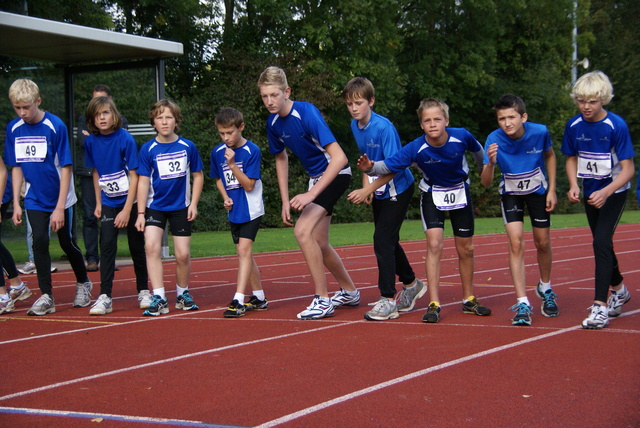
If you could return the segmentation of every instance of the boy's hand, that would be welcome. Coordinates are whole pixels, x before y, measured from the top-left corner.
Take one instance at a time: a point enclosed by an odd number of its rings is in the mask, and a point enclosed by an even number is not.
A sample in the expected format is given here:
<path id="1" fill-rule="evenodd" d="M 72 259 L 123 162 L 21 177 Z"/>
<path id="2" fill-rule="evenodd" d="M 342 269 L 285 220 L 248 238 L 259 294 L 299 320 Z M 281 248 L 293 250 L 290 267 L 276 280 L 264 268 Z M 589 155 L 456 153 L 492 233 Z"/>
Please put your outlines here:
<path id="1" fill-rule="evenodd" d="M 281 215 L 283 222 L 286 226 L 293 226 L 293 224 L 291 220 L 290 210 L 290 206 L 288 202 L 287 203 L 283 203 L 281 213 Z"/>
<path id="2" fill-rule="evenodd" d="M 373 168 L 375 162 L 369 159 L 366 153 L 359 157 L 357 162 L 357 166 L 360 170 L 364 172 L 368 171 L 372 168 Z"/>
<path id="3" fill-rule="evenodd" d="M 140 214 L 138 214 L 135 224 L 136 230 L 138 230 L 140 232 L 144 232 L 146 220 L 144 215 Z"/>
<path id="4" fill-rule="evenodd" d="M 51 215 L 50 220 L 51 229 L 54 233 L 58 231 L 63 227 L 65 223 L 64 210 L 63 208 L 55 208 Z"/>
<path id="5" fill-rule="evenodd" d="M 307 193 L 300 194 L 291 199 L 290 204 L 291 208 L 301 211 L 308 205 L 314 201 L 315 197 L 309 192 L 305 192 Z"/>
<path id="6" fill-rule="evenodd" d="M 347 200 L 355 204 L 360 204 L 362 203 L 371 204 L 372 194 L 368 192 L 364 189 L 357 189 L 348 194 Z"/>
<path id="7" fill-rule="evenodd" d="M 557 196 L 555 191 L 551 192 L 548 192 L 546 198 L 546 206 L 545 211 L 550 212 L 554 210 L 556 205 L 557 205 Z"/>
<path id="8" fill-rule="evenodd" d="M 494 143 L 489 146 L 489 147 L 487 151 L 487 155 L 489 160 L 489 164 L 493 166 L 494 165 L 495 165 L 497 161 L 498 143 Z"/>
<path id="9" fill-rule="evenodd" d="M 22 224 L 22 209 L 20 205 L 14 204 L 13 214 L 12 216 L 12 220 L 15 226 L 18 226 Z"/>
<path id="10" fill-rule="evenodd" d="M 116 217 L 114 221 L 114 226 L 117 228 L 125 228 L 128 226 L 131 212 L 130 211 L 130 210 L 123 209 Z"/>
<path id="11" fill-rule="evenodd" d="M 102 207 L 100 203 L 97 203 L 94 212 L 94 216 L 98 219 L 102 218 L 101 217 L 101 213 Z"/>
<path id="12" fill-rule="evenodd" d="M 198 214 L 197 206 L 195 204 L 191 203 L 188 208 L 188 214 L 187 219 L 189 222 L 194 221 Z"/>
<path id="13" fill-rule="evenodd" d="M 233 150 L 228 147 L 225 150 L 225 154 L 224 154 L 226 161 L 227 165 L 230 166 L 234 164 L 235 164 L 235 154 L 234 150 Z"/>
<path id="14" fill-rule="evenodd" d="M 608 193 L 605 189 L 601 189 L 592 193 L 587 201 L 587 203 L 599 209 L 603 206 L 608 198 L 609 194 Z"/>
<path id="15" fill-rule="evenodd" d="M 578 186 L 572 186 L 569 190 L 567 194 L 568 198 L 571 203 L 578 203 L 580 200 L 580 190 Z"/>
<path id="16" fill-rule="evenodd" d="M 224 208 L 228 211 L 230 211 L 233 207 L 233 200 L 230 198 L 226 198 L 223 203 Z"/>

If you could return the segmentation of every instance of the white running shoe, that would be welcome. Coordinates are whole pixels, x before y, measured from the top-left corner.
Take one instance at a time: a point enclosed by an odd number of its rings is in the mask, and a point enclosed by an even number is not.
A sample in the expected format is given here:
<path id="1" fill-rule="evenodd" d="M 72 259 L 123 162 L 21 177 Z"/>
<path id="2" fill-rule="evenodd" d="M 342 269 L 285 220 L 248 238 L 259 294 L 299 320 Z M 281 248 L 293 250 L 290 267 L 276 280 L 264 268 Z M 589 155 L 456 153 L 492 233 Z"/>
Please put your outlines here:
<path id="1" fill-rule="evenodd" d="M 427 291 L 427 288 L 424 283 L 420 280 L 416 278 L 416 282 L 414 286 L 409 287 L 403 286 L 403 289 L 398 299 L 397 307 L 399 312 L 407 312 L 412 310 L 417 300 L 425 295 Z"/>
<path id="2" fill-rule="evenodd" d="M 51 313 L 55 313 L 55 306 L 53 298 L 46 294 L 42 294 L 40 298 L 37 299 L 32 306 L 27 312 L 27 315 L 35 315 L 40 316 L 45 315 Z"/>
<path id="3" fill-rule="evenodd" d="M 301 320 L 320 319 L 326 317 L 332 316 L 334 313 L 334 308 L 329 298 L 323 298 L 317 295 L 315 295 L 310 306 L 309 306 L 303 311 L 297 314 L 297 318 Z"/>
<path id="4" fill-rule="evenodd" d="M 345 306 L 354 307 L 358 306 L 360 302 L 360 293 L 359 289 L 354 292 L 348 292 L 342 288 L 331 298 L 332 305 L 336 308 Z"/>
<path id="5" fill-rule="evenodd" d="M 22 287 L 20 288 L 16 288 L 10 287 L 9 294 L 11 300 L 16 301 L 21 301 L 26 299 L 30 297 L 32 294 L 31 290 L 25 285 L 27 284 L 21 283 Z"/>
<path id="6" fill-rule="evenodd" d="M 76 296 L 74 300 L 73 307 L 86 307 L 90 305 L 91 301 L 91 293 L 93 285 L 91 281 L 89 281 L 82 283 L 76 283 Z"/>
<path id="7" fill-rule="evenodd" d="M 14 301 L 11 299 L 4 300 L 0 299 L 0 314 L 12 312 L 14 308 Z"/>
<path id="8" fill-rule="evenodd" d="M 590 313 L 588 317 L 582 322 L 582 327 L 586 329 L 601 329 L 607 326 L 609 322 L 608 315 L 608 310 L 606 306 L 601 305 L 597 304 L 593 304 L 590 308 Z"/>
<path id="9" fill-rule="evenodd" d="M 622 311 L 622 306 L 630 300 L 631 296 L 627 288 L 625 287 L 624 291 L 616 291 L 612 289 L 609 298 L 607 302 L 608 314 L 609 317 L 616 317 L 620 315 Z"/>
<path id="10" fill-rule="evenodd" d="M 385 297 L 381 296 L 371 310 L 365 313 L 364 318 L 368 320 L 382 320 L 395 319 L 399 318 L 399 315 L 395 301 L 391 301 Z"/>
<path id="11" fill-rule="evenodd" d="M 149 290 L 141 290 L 138 295 L 139 305 L 140 309 L 147 309 L 151 303 L 152 300 L 152 296 Z"/>
<path id="12" fill-rule="evenodd" d="M 34 263 L 32 262 L 34 261 L 27 261 L 22 267 L 18 268 L 17 269 L 20 274 L 31 274 L 36 272 L 36 268 Z"/>
<path id="13" fill-rule="evenodd" d="M 101 294 L 93 305 L 90 310 L 90 315 L 104 315 L 112 312 L 112 299 L 105 294 Z"/>

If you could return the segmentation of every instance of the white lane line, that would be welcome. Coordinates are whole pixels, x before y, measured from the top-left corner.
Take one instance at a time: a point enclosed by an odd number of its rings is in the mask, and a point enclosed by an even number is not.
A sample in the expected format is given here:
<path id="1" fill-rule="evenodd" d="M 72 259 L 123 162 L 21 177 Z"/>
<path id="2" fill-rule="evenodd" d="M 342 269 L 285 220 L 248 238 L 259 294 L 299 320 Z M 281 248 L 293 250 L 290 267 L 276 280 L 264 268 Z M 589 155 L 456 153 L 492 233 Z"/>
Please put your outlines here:
<path id="1" fill-rule="evenodd" d="M 254 428 L 263 428 L 274 427 L 300 418 L 325 409 L 331 406 L 345 402 L 383 389 L 392 386 L 444 369 L 513 348 L 581 329 L 581 326 L 574 326 L 531 338 L 522 340 L 476 353 L 424 369 L 359 390 L 318 404 L 264 423 Z M 625 314 L 630 315 L 640 313 L 640 309 Z"/>

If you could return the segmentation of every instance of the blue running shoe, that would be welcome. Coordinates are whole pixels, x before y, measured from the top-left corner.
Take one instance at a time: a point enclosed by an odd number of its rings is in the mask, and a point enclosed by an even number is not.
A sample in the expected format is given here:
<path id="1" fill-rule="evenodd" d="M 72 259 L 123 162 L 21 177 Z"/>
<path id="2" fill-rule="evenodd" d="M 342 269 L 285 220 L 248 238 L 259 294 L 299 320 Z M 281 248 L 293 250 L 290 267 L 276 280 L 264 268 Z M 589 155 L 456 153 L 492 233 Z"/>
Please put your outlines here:
<path id="1" fill-rule="evenodd" d="M 187 311 L 198 310 L 199 308 L 195 303 L 192 297 L 188 291 L 185 291 L 182 295 L 177 297 L 176 305 L 176 309 L 181 309 Z"/>
<path id="2" fill-rule="evenodd" d="M 531 322 L 532 306 L 527 305 L 524 301 L 511 307 L 510 310 L 515 311 L 516 313 L 512 320 L 512 325 L 525 325 L 530 326 Z"/>
<path id="3" fill-rule="evenodd" d="M 143 312 L 143 316 L 157 316 L 169 313 L 168 304 L 167 299 L 163 299 L 158 295 L 154 295 L 148 308 Z"/>
<path id="4" fill-rule="evenodd" d="M 536 288 L 536 294 L 542 301 L 541 312 L 543 316 L 548 317 L 555 317 L 559 315 L 559 310 L 556 302 L 557 298 L 556 293 L 549 289 L 543 292 L 540 288 L 540 283 Z"/>

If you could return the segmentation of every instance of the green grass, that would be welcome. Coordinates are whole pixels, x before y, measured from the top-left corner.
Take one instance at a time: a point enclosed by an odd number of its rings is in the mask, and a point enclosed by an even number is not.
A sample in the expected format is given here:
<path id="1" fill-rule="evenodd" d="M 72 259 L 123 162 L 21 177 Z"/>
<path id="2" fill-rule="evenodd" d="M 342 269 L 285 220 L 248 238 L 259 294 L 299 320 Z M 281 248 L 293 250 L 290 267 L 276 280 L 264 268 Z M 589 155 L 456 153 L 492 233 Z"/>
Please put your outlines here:
<path id="1" fill-rule="evenodd" d="M 203 232 L 193 233 L 191 247 L 192 257 L 218 256 L 235 254 L 235 247 L 231 240 L 230 231 L 221 232 Z M 352 223 L 350 224 L 332 224 L 330 240 L 333 246 L 364 244 L 372 243 L 373 223 Z M 293 233 L 292 228 L 275 228 L 271 229 L 261 229 L 254 245 L 254 252 L 258 253 L 298 249 Z M 7 238 L 3 238 L 3 242 L 13 255 L 18 264 L 27 260 L 26 242 L 24 238 L 24 227 L 9 231 L 9 224 L 3 224 L 3 234 L 11 235 Z M 581 214 L 552 215 L 552 226 L 557 229 L 562 228 L 583 227 L 587 226 L 585 214 Z M 504 233 L 504 228 L 501 218 L 478 218 L 475 223 L 475 235 L 498 233 Z M 401 230 L 401 241 L 424 239 L 421 221 L 417 220 L 405 221 Z M 640 211 L 629 210 L 624 212 L 620 224 L 640 223 Z M 128 257 L 128 248 L 126 240 L 126 236 L 123 231 L 119 237 L 118 250 L 118 257 Z M 55 241 L 50 247 L 52 259 L 57 260 L 62 255 L 62 251 Z M 445 236 L 452 236 L 448 220 L 445 229 Z M 525 224 L 525 229 L 530 231 L 530 225 L 527 218 Z M 84 243 L 80 239 L 79 246 L 84 249 Z"/>

